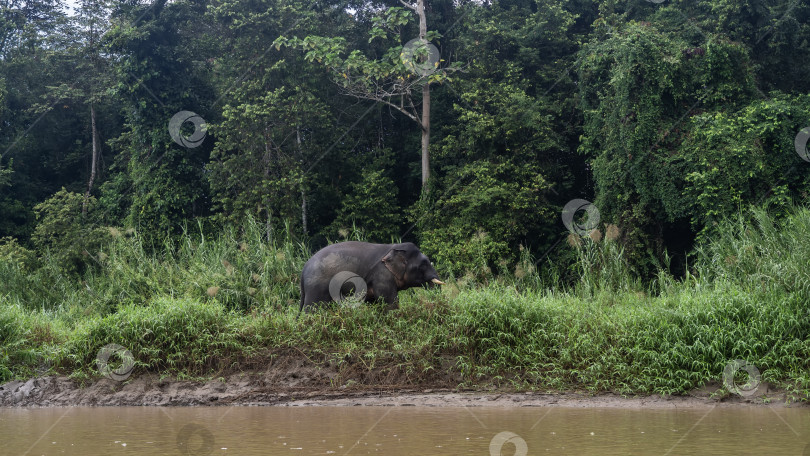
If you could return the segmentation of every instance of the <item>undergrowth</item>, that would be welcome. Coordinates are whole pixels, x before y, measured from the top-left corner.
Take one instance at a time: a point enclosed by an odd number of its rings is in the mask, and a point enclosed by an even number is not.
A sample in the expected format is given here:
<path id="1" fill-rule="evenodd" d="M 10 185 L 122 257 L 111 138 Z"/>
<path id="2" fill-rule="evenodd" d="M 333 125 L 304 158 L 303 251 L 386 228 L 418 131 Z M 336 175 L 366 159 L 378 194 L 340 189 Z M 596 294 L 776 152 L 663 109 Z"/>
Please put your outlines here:
<path id="1" fill-rule="evenodd" d="M 298 274 L 307 256 L 304 246 L 290 242 L 265 243 L 260 226 L 252 225 L 214 237 L 188 233 L 156 255 L 143 249 L 136 233 L 113 233 L 112 241 L 97 252 L 87 252 L 97 264 L 78 279 L 60 274 L 54 265 L 15 261 L 0 262 L 0 381 L 52 372 L 66 373 L 82 379 L 97 376 L 96 357 L 103 346 L 118 343 L 132 352 L 136 371 L 188 378 L 203 378 L 262 362 L 279 349 L 293 349 L 313 359 L 368 371 L 394 366 L 404 373 L 403 383 L 415 383 L 448 368 L 463 386 L 603 392 L 680 394 L 707 384 L 720 384 L 725 365 L 740 358 L 757 367 L 766 381 L 804 400 L 810 398 L 810 244 L 804 235 L 810 231 L 810 211 L 800 208 L 788 220 L 774 220 L 762 209 L 728 222 L 715 239 L 697 248 L 685 279 L 675 280 L 663 273 L 654 285 L 646 288 L 622 274 L 621 246 L 584 238 L 570 247 L 579 260 L 580 283 L 550 288 L 525 257 L 520 276 L 504 275 L 485 284 L 455 280 L 440 290 L 411 290 L 400 293 L 401 309 L 385 313 L 379 305 L 333 306 L 297 318 Z"/>

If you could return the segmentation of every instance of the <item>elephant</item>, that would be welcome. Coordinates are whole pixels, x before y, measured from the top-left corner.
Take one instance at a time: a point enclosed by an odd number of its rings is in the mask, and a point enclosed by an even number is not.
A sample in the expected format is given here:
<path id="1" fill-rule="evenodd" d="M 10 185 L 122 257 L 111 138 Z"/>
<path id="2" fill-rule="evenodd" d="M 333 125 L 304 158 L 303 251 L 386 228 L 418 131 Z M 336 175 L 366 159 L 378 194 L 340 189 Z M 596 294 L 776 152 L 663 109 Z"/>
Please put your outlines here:
<path id="1" fill-rule="evenodd" d="M 347 283 L 351 283 L 356 294 L 365 293 L 364 300 L 371 303 L 380 298 L 386 301 L 388 310 L 398 308 L 398 291 L 426 284 L 444 285 L 429 259 L 411 242 L 395 244 L 376 244 L 354 241 L 348 241 L 330 245 L 316 252 L 306 263 L 302 271 L 300 284 L 301 294 L 299 314 L 305 310 L 309 311 L 316 303 L 322 303 L 342 300 L 341 288 L 346 291 Z"/>

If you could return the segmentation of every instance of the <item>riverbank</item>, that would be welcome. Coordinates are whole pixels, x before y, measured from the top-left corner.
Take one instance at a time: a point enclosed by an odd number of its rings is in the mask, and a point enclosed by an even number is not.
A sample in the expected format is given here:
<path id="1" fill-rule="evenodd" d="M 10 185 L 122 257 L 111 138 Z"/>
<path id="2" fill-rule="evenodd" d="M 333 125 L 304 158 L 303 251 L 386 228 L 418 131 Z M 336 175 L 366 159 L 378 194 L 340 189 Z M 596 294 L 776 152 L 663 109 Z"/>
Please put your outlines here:
<path id="1" fill-rule="evenodd" d="M 181 381 L 145 375 L 122 382 L 105 378 L 84 386 L 65 376 L 40 377 L 24 381 L 12 381 L 0 386 L 0 406 L 11 407 L 92 406 L 415 406 L 438 407 L 543 407 L 548 406 L 664 409 L 695 407 L 761 407 L 810 407 L 806 402 L 791 401 L 785 391 L 773 390 L 763 383 L 754 396 L 723 394 L 719 384 L 692 391 L 686 395 L 649 395 L 627 396 L 609 393 L 589 394 L 584 392 L 496 391 L 477 391 L 461 389 L 384 386 L 373 387 L 360 385 L 348 387 L 330 387 L 274 383 L 274 373 L 268 372 L 237 373 L 228 377 L 206 381 Z"/>
<path id="2" fill-rule="evenodd" d="M 582 279 L 576 288 L 547 288 L 537 272 L 497 276 L 480 282 L 465 278 L 447 278 L 448 285 L 439 289 L 411 289 L 400 293 L 400 308 L 387 312 L 376 305 L 337 305 L 297 317 L 299 259 L 290 243 L 277 247 L 254 240 L 243 249 L 235 239 L 194 243 L 190 237 L 180 253 L 151 256 L 122 244 L 112 245 L 98 271 L 87 272 L 81 281 L 61 274 L 56 267 L 29 271 L 16 263 L 0 262 L 0 381 L 23 381 L 50 376 L 67 376 L 83 385 L 104 384 L 96 380 L 108 375 L 128 385 L 140 378 L 209 381 L 245 372 L 259 374 L 258 390 L 270 394 L 303 391 L 401 391 L 432 389 L 487 391 L 580 391 L 589 394 L 615 393 L 624 396 L 672 395 L 687 396 L 706 385 L 718 385 L 719 395 L 739 395 L 746 385 L 767 383 L 798 401 L 810 400 L 810 265 L 810 243 L 796 233 L 810 232 L 810 211 L 801 211 L 790 230 L 764 226 L 744 230 L 745 239 L 717 239 L 700 254 L 696 273 L 677 280 L 663 272 L 649 288 L 634 287 L 630 282 Z"/>
<path id="3" fill-rule="evenodd" d="M 43 382 L 42 395 L 25 403 L 115 405 L 120 396 L 120 404 L 191 405 L 227 399 L 241 404 L 264 400 L 262 395 L 310 393 L 314 391 L 402 391 L 431 389 L 487 391 L 581 391 L 588 394 L 615 393 L 628 396 L 668 395 L 687 396 L 697 389 L 716 384 L 721 396 L 735 395 L 747 385 L 767 382 L 802 402 L 808 399 L 806 319 L 804 299 L 796 295 L 775 296 L 763 290 L 740 291 L 736 286 L 715 284 L 711 289 L 673 291 L 662 297 L 604 294 L 591 297 L 557 296 L 493 285 L 485 289 L 437 291 L 420 290 L 404 298 L 400 310 L 386 313 L 372 307 L 342 308 L 304 315 L 297 321 L 293 312 L 246 315 L 228 310 L 219 303 L 161 297 L 144 306 L 128 305 L 105 317 L 83 318 L 68 326 L 63 317 L 24 310 L 15 306 L 0 308 L 0 320 L 22 337 L 5 352 L 8 367 L 19 369 L 17 388 L 50 375 L 64 380 Z M 209 380 L 210 394 L 202 387 L 200 395 L 173 400 L 181 391 L 201 389 L 185 380 Z M 63 375 L 102 392 L 94 395 L 67 385 Z M 159 378 L 179 379 L 180 383 L 167 383 Z M 114 380 L 96 381 L 107 374 Z"/>

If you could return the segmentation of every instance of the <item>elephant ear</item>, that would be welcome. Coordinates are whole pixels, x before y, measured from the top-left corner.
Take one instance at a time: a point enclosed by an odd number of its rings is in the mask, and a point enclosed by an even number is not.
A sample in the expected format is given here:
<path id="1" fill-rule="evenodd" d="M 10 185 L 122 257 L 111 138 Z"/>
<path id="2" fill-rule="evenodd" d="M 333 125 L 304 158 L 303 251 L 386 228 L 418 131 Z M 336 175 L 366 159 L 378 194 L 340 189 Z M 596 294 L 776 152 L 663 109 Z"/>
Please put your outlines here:
<path id="1" fill-rule="evenodd" d="M 395 277 L 398 281 L 402 281 L 407 267 L 406 250 L 392 249 L 382 258 L 382 261 L 386 267 Z"/>

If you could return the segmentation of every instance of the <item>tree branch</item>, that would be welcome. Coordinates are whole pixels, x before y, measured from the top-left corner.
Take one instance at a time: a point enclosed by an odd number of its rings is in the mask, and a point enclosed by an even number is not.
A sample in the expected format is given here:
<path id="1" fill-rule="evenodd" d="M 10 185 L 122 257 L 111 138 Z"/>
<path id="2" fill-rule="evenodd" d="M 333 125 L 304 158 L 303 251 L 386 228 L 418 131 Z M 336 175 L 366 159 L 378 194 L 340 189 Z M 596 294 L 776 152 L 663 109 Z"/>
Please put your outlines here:
<path id="1" fill-rule="evenodd" d="M 380 102 L 394 108 L 421 126 L 421 120 L 417 116 L 405 109 L 396 104 L 393 103 L 387 99 L 377 97 L 368 95 L 364 95 L 361 93 L 351 93 L 351 95 L 357 98 Z"/>
<path id="2" fill-rule="evenodd" d="M 410 9 L 414 11 L 417 11 L 417 7 L 413 5 L 407 3 L 403 0 L 399 0 L 401 4 Z"/>

